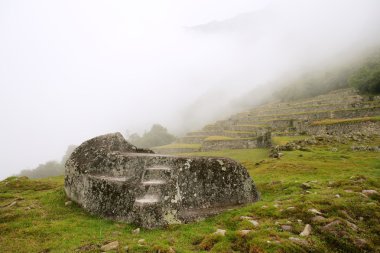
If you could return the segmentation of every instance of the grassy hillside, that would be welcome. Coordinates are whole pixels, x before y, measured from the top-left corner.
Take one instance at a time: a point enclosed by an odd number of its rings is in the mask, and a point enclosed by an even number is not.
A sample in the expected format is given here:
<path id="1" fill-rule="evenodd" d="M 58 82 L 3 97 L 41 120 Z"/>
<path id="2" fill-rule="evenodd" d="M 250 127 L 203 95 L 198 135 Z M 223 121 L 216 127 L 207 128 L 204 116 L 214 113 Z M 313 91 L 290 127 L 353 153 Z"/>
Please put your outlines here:
<path id="1" fill-rule="evenodd" d="M 100 246 L 112 241 L 120 241 L 119 252 L 125 252 L 124 246 L 129 246 L 129 252 L 380 252 L 380 195 L 364 195 L 362 190 L 375 190 L 380 193 L 380 157 L 378 152 L 352 152 L 349 144 L 336 144 L 333 152 L 330 146 L 312 146 L 310 152 L 296 151 L 284 152 L 282 159 L 269 159 L 267 149 L 228 150 L 195 154 L 200 155 L 226 156 L 237 160 L 245 165 L 254 179 L 261 194 L 261 201 L 195 223 L 170 226 L 169 228 L 149 231 L 144 229 L 138 234 L 132 234 L 134 226 L 98 218 L 87 213 L 75 204 L 65 205 L 67 201 L 63 188 L 63 176 L 38 180 L 12 177 L 0 182 L 0 252 L 100 252 Z M 306 224 L 310 224 L 312 229 L 311 235 L 307 237 L 299 236 Z M 259 222 L 257 227 L 240 216 L 248 216 Z M 218 229 L 226 229 L 226 236 L 212 234 Z M 374 139 L 370 145 L 380 145 L 380 139 Z M 141 239 L 146 239 L 141 247 L 137 241 Z M 244 236 L 241 230 L 252 230 Z M 322 212 L 316 220 L 316 211 Z"/>

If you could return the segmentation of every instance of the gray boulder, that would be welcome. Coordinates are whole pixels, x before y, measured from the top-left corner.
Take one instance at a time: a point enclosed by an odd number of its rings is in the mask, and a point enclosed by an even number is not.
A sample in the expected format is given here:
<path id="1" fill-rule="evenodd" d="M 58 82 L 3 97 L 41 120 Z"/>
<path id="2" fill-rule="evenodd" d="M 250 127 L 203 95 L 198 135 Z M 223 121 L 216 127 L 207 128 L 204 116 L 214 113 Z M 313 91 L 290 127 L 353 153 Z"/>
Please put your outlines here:
<path id="1" fill-rule="evenodd" d="M 259 197 L 254 184 L 247 171 L 242 165 L 230 159 L 224 158 L 198 157 L 179 157 L 155 154 L 150 150 L 140 149 L 127 142 L 120 133 L 113 133 L 93 138 L 81 144 L 72 154 L 66 163 L 65 180 L 65 189 L 67 196 L 91 213 L 110 219 L 132 223 L 147 228 L 162 227 L 170 224 L 188 222 L 203 217 L 218 213 L 227 209 L 256 201 Z"/>

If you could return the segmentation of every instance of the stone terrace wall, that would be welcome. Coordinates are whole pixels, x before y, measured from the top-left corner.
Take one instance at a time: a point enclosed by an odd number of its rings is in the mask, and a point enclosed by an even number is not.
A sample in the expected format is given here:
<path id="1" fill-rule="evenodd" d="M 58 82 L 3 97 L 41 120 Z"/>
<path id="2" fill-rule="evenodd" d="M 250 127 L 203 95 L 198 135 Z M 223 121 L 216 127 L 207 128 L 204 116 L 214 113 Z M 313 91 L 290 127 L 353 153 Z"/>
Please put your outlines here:
<path id="1" fill-rule="evenodd" d="M 367 135 L 380 135 L 380 121 L 374 122 L 366 121 L 368 122 L 348 123 L 344 123 L 328 125 L 320 125 L 310 126 L 305 128 L 308 134 L 313 135 L 321 135 L 325 134 L 338 135 L 356 133 L 361 133 Z"/>
<path id="2" fill-rule="evenodd" d="M 204 151 L 211 151 L 227 149 L 240 149 L 257 148 L 257 140 L 248 140 L 237 139 L 233 140 L 210 140 L 202 142 L 202 146 L 201 150 Z"/>

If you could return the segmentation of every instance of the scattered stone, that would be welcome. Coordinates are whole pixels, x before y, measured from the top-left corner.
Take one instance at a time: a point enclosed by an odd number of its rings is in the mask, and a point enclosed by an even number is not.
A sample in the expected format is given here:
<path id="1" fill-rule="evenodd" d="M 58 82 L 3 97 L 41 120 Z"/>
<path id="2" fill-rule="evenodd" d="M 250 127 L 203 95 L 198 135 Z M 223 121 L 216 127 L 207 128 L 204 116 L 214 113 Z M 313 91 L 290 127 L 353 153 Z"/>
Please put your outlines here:
<path id="1" fill-rule="evenodd" d="M 379 195 L 379 193 L 375 190 L 362 190 L 362 193 L 366 195 L 366 196 Z"/>
<path id="2" fill-rule="evenodd" d="M 80 246 L 74 250 L 76 251 L 74 252 L 98 252 L 100 248 L 100 245 L 95 244 L 91 243 L 89 244 L 88 244 Z M 40 251 L 40 253 L 44 252 L 45 251 Z"/>
<path id="3" fill-rule="evenodd" d="M 259 225 L 258 221 L 254 220 L 249 220 L 249 221 L 254 227 L 258 227 Z"/>
<path id="4" fill-rule="evenodd" d="M 292 206 L 291 206 L 286 209 L 288 210 L 295 210 L 296 208 Z"/>
<path id="5" fill-rule="evenodd" d="M 311 231 L 312 229 L 310 224 L 306 224 L 303 231 L 300 233 L 300 236 L 306 237 L 310 235 L 311 233 Z"/>
<path id="6" fill-rule="evenodd" d="M 322 216 L 318 215 L 314 217 L 311 219 L 313 222 L 322 222 L 326 220 L 327 219 Z"/>
<path id="7" fill-rule="evenodd" d="M 357 225 L 355 225 L 355 224 L 348 221 L 346 221 L 346 223 L 348 226 L 349 227 L 354 231 L 357 231 L 358 229 Z"/>
<path id="8" fill-rule="evenodd" d="M 132 234 L 139 234 L 140 232 L 140 228 L 139 228 L 132 230 Z"/>
<path id="9" fill-rule="evenodd" d="M 65 201 L 65 206 L 69 206 L 72 205 L 72 201 L 67 201 L 66 203 Z"/>
<path id="10" fill-rule="evenodd" d="M 127 252 L 125 253 L 129 252 L 129 246 L 128 245 L 124 247 L 124 252 Z"/>
<path id="11" fill-rule="evenodd" d="M 353 191 L 349 189 L 347 190 L 343 190 L 347 193 L 353 193 Z"/>
<path id="12" fill-rule="evenodd" d="M 309 244 L 306 240 L 294 237 L 289 237 L 289 240 L 299 245 L 304 246 L 309 246 Z"/>
<path id="13" fill-rule="evenodd" d="M 336 198 L 340 198 L 341 196 L 338 194 L 335 195 Z"/>
<path id="14" fill-rule="evenodd" d="M 368 247 L 368 243 L 365 239 L 359 238 L 355 238 L 354 241 L 354 245 L 359 248 L 366 248 Z"/>
<path id="15" fill-rule="evenodd" d="M 171 247 L 169 247 L 168 252 L 169 253 L 175 253 L 175 250 Z"/>
<path id="16" fill-rule="evenodd" d="M 217 231 L 213 233 L 216 235 L 225 236 L 226 232 L 226 230 L 221 229 L 217 229 Z"/>
<path id="17" fill-rule="evenodd" d="M 139 239 L 138 241 L 138 245 L 141 246 L 145 245 L 146 243 L 145 239 Z"/>
<path id="18" fill-rule="evenodd" d="M 253 230 L 240 230 L 238 233 L 239 235 L 244 236 L 251 232 Z"/>
<path id="19" fill-rule="evenodd" d="M 122 233 L 123 232 L 117 231 L 113 231 L 112 234 L 114 236 L 120 236 Z"/>
<path id="20" fill-rule="evenodd" d="M 264 205 L 260 208 L 265 209 L 269 207 L 266 205 Z"/>
<path id="21" fill-rule="evenodd" d="M 322 213 L 316 209 L 314 208 L 307 210 L 311 213 L 319 215 L 322 215 Z"/>
<path id="22" fill-rule="evenodd" d="M 359 220 L 362 221 L 365 219 L 363 217 L 359 217 Z"/>
<path id="23" fill-rule="evenodd" d="M 115 242 L 112 242 L 102 246 L 101 249 L 103 251 L 109 251 L 113 250 L 118 249 L 119 245 L 119 242 L 117 241 L 113 241 Z"/>
<path id="24" fill-rule="evenodd" d="M 17 203 L 17 201 L 15 201 L 6 206 L 7 207 L 11 207 L 16 205 Z"/>
<path id="25" fill-rule="evenodd" d="M 334 228 L 342 223 L 341 222 L 340 220 L 335 220 L 326 225 L 322 227 L 322 230 L 330 232 L 336 229 Z"/>
<path id="26" fill-rule="evenodd" d="M 240 216 L 240 220 L 251 220 L 252 218 L 253 217 L 245 216 Z"/>
<path id="27" fill-rule="evenodd" d="M 301 184 L 301 188 L 305 190 L 310 189 L 313 187 L 308 183 L 305 182 Z"/>
<path id="28" fill-rule="evenodd" d="M 332 151 L 330 152 L 337 152 L 338 150 L 338 149 L 334 147 L 334 148 L 329 149 Z"/>
<path id="29" fill-rule="evenodd" d="M 291 232 L 293 229 L 294 228 L 290 225 L 281 225 L 281 229 L 284 231 Z"/>

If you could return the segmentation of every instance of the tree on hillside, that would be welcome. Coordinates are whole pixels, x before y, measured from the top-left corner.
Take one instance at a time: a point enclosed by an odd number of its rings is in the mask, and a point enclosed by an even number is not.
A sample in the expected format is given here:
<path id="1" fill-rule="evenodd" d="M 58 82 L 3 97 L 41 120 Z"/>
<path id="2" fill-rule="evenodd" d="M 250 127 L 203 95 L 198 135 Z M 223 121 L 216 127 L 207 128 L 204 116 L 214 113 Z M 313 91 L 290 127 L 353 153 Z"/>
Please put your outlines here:
<path id="1" fill-rule="evenodd" d="M 60 163 L 56 161 L 48 161 L 47 163 L 41 164 L 37 167 L 34 169 L 30 169 L 22 170 L 19 175 L 22 176 L 26 176 L 30 178 L 40 178 L 54 176 L 63 175 L 64 171 L 64 166 Z"/>
<path id="2" fill-rule="evenodd" d="M 362 93 L 367 94 L 380 94 L 380 53 L 368 61 L 365 65 L 358 70 L 351 76 L 349 80 L 349 84 L 353 87 L 357 89 Z"/>
<path id="3" fill-rule="evenodd" d="M 172 143 L 176 138 L 175 136 L 169 133 L 167 129 L 159 124 L 154 124 L 151 128 L 149 132 L 145 132 L 141 137 L 137 134 L 135 133 L 129 136 L 128 141 L 132 143 L 134 145 L 138 147 L 145 148 L 150 148 L 158 146 L 160 146 Z"/>

